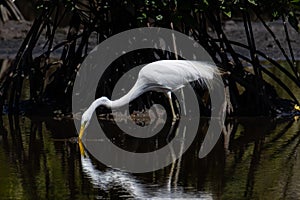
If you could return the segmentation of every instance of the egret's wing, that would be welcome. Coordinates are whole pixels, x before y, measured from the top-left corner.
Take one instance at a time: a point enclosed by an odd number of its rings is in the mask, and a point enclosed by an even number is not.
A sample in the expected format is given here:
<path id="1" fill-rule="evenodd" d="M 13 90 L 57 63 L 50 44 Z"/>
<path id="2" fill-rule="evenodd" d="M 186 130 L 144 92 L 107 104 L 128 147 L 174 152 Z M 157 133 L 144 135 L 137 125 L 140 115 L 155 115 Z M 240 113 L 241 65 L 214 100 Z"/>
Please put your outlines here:
<path id="1" fill-rule="evenodd" d="M 208 80 L 211 80 L 216 72 L 217 68 L 210 64 L 203 62 L 196 61 L 176 60 L 163 60 L 161 61 L 154 62 L 147 65 L 140 71 L 139 76 L 140 84 L 155 84 L 159 85 L 164 88 L 169 88 L 167 89 L 174 90 L 179 89 L 188 83 L 199 79 L 204 83 L 208 84 Z"/>

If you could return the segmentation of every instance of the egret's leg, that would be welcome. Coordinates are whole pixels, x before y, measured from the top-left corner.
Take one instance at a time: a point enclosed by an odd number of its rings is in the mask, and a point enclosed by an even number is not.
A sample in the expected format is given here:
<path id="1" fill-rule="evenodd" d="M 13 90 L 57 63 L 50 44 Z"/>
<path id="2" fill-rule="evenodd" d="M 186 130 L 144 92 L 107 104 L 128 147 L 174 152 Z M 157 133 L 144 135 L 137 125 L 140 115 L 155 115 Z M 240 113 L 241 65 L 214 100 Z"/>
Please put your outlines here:
<path id="1" fill-rule="evenodd" d="M 183 112 L 186 117 L 186 110 L 185 101 L 184 92 L 182 88 L 180 89 L 181 93 L 181 99 L 183 107 Z"/>
<path id="2" fill-rule="evenodd" d="M 173 122 L 175 122 L 177 118 L 174 110 L 172 99 L 171 91 L 170 91 L 168 92 L 167 93 L 167 94 L 171 108 L 173 117 Z"/>

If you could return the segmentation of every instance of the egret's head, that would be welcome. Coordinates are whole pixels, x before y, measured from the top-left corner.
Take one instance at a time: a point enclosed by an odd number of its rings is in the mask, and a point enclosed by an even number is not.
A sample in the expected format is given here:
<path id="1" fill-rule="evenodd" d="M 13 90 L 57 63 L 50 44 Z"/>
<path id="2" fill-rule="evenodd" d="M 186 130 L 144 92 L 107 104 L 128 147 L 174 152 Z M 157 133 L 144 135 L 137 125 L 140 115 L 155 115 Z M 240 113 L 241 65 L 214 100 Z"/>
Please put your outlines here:
<path id="1" fill-rule="evenodd" d="M 106 108 L 110 108 L 111 106 L 111 101 L 106 97 L 102 97 L 97 99 L 96 99 L 90 106 L 83 114 L 81 120 L 81 126 L 79 135 L 79 139 L 82 139 L 83 134 L 85 130 L 89 124 L 92 117 L 93 113 L 98 106 L 105 106 Z"/>
<path id="2" fill-rule="evenodd" d="M 83 114 L 81 120 L 81 126 L 79 135 L 79 139 L 82 139 L 83 134 L 87 126 L 88 126 L 92 116 L 92 111 L 91 113 L 90 109 L 87 109 Z"/>

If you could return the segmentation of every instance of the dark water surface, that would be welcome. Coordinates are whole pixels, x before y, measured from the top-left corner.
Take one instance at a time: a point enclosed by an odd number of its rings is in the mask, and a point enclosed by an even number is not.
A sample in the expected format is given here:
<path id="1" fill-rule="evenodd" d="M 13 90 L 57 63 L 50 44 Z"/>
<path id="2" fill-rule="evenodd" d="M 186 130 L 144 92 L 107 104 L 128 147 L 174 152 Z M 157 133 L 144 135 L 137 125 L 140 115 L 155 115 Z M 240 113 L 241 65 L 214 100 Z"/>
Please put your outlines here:
<path id="1" fill-rule="evenodd" d="M 227 120 L 227 134 L 223 135 L 211 153 L 203 159 L 197 158 L 200 146 L 208 125 L 208 120 L 202 117 L 199 132 L 193 143 L 183 155 L 182 158 L 162 169 L 150 173 L 138 174 L 127 173 L 109 168 L 105 166 L 90 156 L 86 157 L 81 156 L 77 141 L 73 137 L 77 135 L 72 119 L 33 117 L 18 116 L 12 117 L 4 116 L 4 127 L 0 128 L 0 199 L 94 199 L 123 197 L 124 198 L 191 198 L 214 199 L 300 199 L 300 120 L 296 118 L 284 121 L 265 118 L 240 118 Z M 125 147 L 141 150 L 153 149 L 153 144 L 157 141 L 147 142 L 134 142 L 127 140 Z M 297 98 L 300 99 L 300 92 L 298 87 L 285 77 L 281 77 L 282 72 L 272 71 L 287 84 Z M 119 137 L 121 133 L 116 133 L 113 125 L 108 122 L 103 122 L 108 124 L 107 128 L 108 134 L 114 135 L 110 138 Z M 276 84 L 266 77 L 266 80 L 274 84 L 280 96 L 288 98 L 287 93 L 280 89 Z M 22 93 L 22 99 L 26 100 L 29 96 L 29 89 Z"/>
<path id="2" fill-rule="evenodd" d="M 201 119 L 201 130 L 194 142 L 181 158 L 172 164 L 160 170 L 154 172 L 141 174 L 132 174 L 108 168 L 90 157 L 81 156 L 77 142 L 72 137 L 76 135 L 72 119 L 53 119 L 36 117 L 30 119 L 22 116 L 9 118 L 4 116 L 5 127 L 0 131 L 0 199 L 95 199 L 119 197 L 128 198 L 188 198 L 223 199 L 300 199 L 300 121 L 293 119 L 286 121 L 277 121 L 265 118 L 245 118 L 233 119 L 228 122 L 228 130 L 233 130 L 221 138 L 212 152 L 205 159 L 198 159 L 198 153 L 201 143 L 202 132 L 207 125 L 207 119 Z M 146 148 L 148 144 L 138 144 Z M 69 139 L 61 136 L 66 134 Z"/>

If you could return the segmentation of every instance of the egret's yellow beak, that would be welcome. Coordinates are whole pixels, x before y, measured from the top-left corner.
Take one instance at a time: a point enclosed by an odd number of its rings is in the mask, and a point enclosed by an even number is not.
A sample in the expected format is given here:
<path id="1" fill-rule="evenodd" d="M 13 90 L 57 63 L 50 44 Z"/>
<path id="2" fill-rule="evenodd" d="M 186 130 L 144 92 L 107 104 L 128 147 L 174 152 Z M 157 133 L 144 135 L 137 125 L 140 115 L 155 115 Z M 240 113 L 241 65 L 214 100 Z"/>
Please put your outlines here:
<path id="1" fill-rule="evenodd" d="M 80 139 L 78 142 L 79 145 L 80 153 L 82 156 L 85 156 L 85 151 L 82 143 Z"/>
<path id="2" fill-rule="evenodd" d="M 84 124 L 82 125 L 81 126 L 79 134 L 79 140 L 81 140 L 85 130 L 85 125 Z"/>

